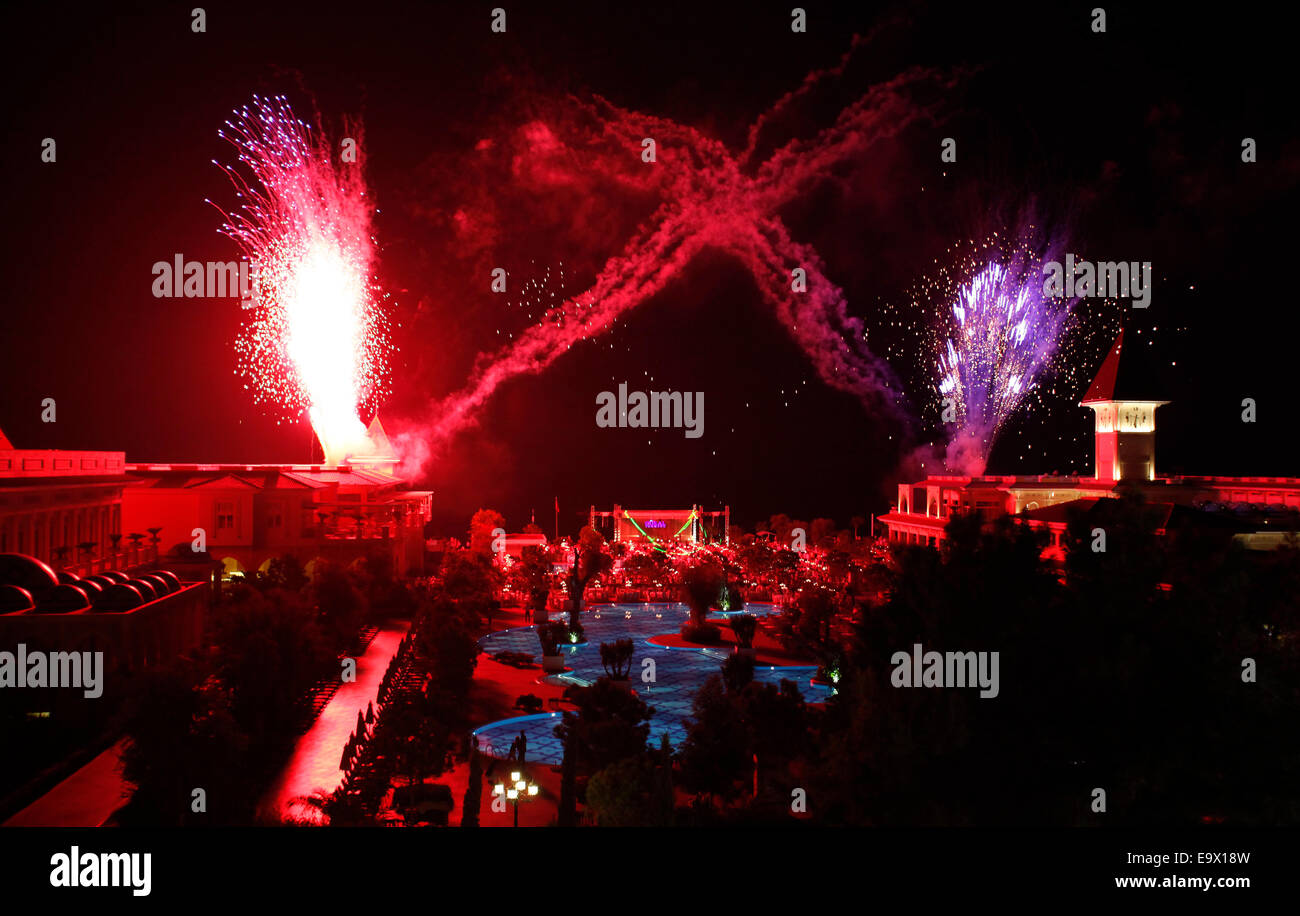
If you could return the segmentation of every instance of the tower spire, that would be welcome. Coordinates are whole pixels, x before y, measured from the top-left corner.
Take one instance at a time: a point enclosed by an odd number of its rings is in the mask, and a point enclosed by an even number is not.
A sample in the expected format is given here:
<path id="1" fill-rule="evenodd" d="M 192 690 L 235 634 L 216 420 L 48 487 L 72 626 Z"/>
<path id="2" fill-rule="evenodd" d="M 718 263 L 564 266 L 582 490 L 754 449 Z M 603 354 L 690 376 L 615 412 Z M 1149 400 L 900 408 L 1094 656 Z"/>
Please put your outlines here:
<path id="1" fill-rule="evenodd" d="M 1155 478 L 1155 410 L 1168 401 L 1128 398 L 1121 383 L 1121 355 L 1124 333 L 1122 329 L 1080 403 L 1095 411 L 1095 477 L 1100 480 L 1115 481 L 1134 479 L 1150 480 Z"/>

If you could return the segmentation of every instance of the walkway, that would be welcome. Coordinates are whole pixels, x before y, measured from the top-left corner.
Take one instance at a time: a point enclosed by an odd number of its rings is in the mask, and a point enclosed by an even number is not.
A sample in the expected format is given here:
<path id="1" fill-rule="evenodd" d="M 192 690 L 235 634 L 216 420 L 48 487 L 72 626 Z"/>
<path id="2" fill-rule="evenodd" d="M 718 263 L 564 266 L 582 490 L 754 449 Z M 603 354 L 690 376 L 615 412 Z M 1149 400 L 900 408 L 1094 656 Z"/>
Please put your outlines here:
<path id="1" fill-rule="evenodd" d="M 409 627 L 408 623 L 393 621 L 381 628 L 357 663 L 357 678 L 354 682 L 340 685 L 311 728 L 299 739 L 285 768 L 263 798 L 258 810 L 270 817 L 285 817 L 291 813 L 291 802 L 294 798 L 311 795 L 318 790 L 332 792 L 342 780 L 343 773 L 339 767 L 343 749 L 356 726 L 358 711 L 363 712 L 375 699 L 385 671 Z M 295 815 L 311 817 L 308 813 L 299 809 L 292 811 Z"/>
<path id="2" fill-rule="evenodd" d="M 133 787 L 121 777 L 119 759 L 125 741 L 120 741 L 95 757 L 25 808 L 18 812 L 0 826 L 65 827 L 95 827 L 103 825 L 120 806 L 124 805 Z"/>

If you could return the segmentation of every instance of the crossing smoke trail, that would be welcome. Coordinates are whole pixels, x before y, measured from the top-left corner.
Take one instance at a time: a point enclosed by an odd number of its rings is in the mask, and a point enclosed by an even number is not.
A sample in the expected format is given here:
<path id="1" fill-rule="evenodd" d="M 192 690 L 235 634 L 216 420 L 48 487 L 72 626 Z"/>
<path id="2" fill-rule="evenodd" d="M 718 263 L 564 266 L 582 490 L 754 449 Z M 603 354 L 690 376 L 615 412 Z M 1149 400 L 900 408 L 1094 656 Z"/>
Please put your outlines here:
<path id="1" fill-rule="evenodd" d="M 473 375 L 461 390 L 431 405 L 431 420 L 423 427 L 398 434 L 399 450 L 438 449 L 468 425 L 501 384 L 524 373 L 539 373 L 577 344 L 605 332 L 621 316 L 661 291 L 705 249 L 721 250 L 737 258 L 752 273 L 762 296 L 806 353 L 824 383 L 857 396 L 870 414 L 909 424 L 900 402 L 901 387 L 889 366 L 865 345 L 863 321 L 850 314 L 842 291 L 826 275 L 823 263 L 811 246 L 793 239 L 778 214 L 779 208 L 831 175 L 831 169 L 855 158 L 934 111 L 915 97 L 945 83 L 935 71 L 914 68 L 876 85 L 839 113 L 833 124 L 807 140 L 788 140 L 764 160 L 759 152 L 775 121 L 823 82 L 840 74 L 853 53 L 851 49 L 837 66 L 810 74 L 799 88 L 780 99 L 750 127 L 745 149 L 735 155 L 722 143 L 687 125 L 621 108 L 600 97 L 575 102 L 585 135 L 572 140 L 573 147 L 603 146 L 617 151 L 609 158 L 584 157 L 583 169 L 609 167 L 618 181 L 651 187 L 661 201 L 655 213 L 601 269 L 592 285 L 495 354 L 480 357 Z M 527 125 L 520 135 L 543 154 L 558 143 L 556 131 L 544 121 Z M 639 160 L 643 137 L 656 140 L 657 162 L 642 169 L 652 177 L 627 176 L 625 162 Z M 797 267 L 806 271 L 806 290 L 795 291 L 791 272 Z"/>

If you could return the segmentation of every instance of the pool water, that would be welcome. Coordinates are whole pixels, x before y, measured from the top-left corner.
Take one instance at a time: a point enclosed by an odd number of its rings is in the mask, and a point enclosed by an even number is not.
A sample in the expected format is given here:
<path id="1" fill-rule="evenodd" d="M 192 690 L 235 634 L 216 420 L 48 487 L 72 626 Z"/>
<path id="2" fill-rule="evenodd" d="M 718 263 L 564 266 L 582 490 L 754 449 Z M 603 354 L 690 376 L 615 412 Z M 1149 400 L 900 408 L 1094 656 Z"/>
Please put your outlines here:
<path id="1" fill-rule="evenodd" d="M 726 648 L 670 648 L 649 643 L 651 636 L 677 633 L 690 616 L 686 605 L 679 603 L 622 603 L 593 606 L 583 612 L 582 620 L 587 642 L 577 647 L 563 647 L 569 671 L 546 678 L 550 683 L 588 685 L 605 675 L 600 656 L 600 643 L 629 637 L 635 644 L 631 676 L 635 692 L 655 711 L 650 720 L 650 745 L 657 747 L 665 731 L 673 748 L 680 748 L 686 734 L 686 721 L 690 716 L 694 694 L 710 676 L 718 674 L 730 650 Z M 527 737 L 527 760 L 556 765 L 562 763 L 563 744 L 553 733 L 562 713 L 550 712 L 495 721 L 474 731 L 482 751 L 503 758 L 521 730 Z M 831 688 L 809 684 L 816 666 L 755 666 L 754 681 L 777 684 L 783 679 L 795 681 L 806 702 L 821 702 L 831 695 Z M 492 633 L 479 640 L 480 647 L 489 654 L 507 650 L 529 654 L 540 660 L 541 645 L 533 627 L 520 627 Z M 751 603 L 744 611 L 760 617 L 773 612 L 772 605 Z M 654 660 L 654 681 L 646 684 L 642 679 L 645 658 Z"/>

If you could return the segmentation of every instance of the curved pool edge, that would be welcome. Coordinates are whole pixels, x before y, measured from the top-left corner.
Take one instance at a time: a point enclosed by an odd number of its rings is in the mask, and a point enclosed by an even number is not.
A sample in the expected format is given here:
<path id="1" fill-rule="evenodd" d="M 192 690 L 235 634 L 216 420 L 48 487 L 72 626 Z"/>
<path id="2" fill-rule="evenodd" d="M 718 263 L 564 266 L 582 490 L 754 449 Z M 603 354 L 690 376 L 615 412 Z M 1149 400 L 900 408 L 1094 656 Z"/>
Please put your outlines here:
<path id="1" fill-rule="evenodd" d="M 540 681 L 555 686 L 591 686 L 605 673 L 596 646 L 622 638 L 631 638 L 639 651 L 656 660 L 656 680 L 636 692 L 655 711 L 649 721 L 649 743 L 656 744 L 665 733 L 674 747 L 680 747 L 686 735 L 696 693 L 707 679 L 717 674 L 730 652 L 728 647 L 662 645 L 650 641 L 651 637 L 673 633 L 675 622 L 685 622 L 690 612 L 682 602 L 636 602 L 595 605 L 583 610 L 583 623 L 589 637 L 585 646 L 565 646 L 569 667 L 565 672 L 541 676 Z M 557 766 L 562 761 L 563 747 L 550 722 L 560 722 L 565 710 L 556 710 L 504 718 L 481 724 L 472 731 L 477 747 L 495 758 L 506 758 L 509 746 L 522 731 L 528 739 L 528 762 Z M 766 684 L 788 679 L 796 682 L 809 705 L 824 702 L 831 692 L 810 683 L 816 665 L 755 665 L 755 680 Z M 541 648 L 535 632 L 536 624 L 497 630 L 478 639 L 479 648 L 487 652 L 506 650 L 536 655 Z M 759 617 L 779 612 L 781 608 L 766 602 L 757 602 L 736 613 L 752 613 Z"/>

